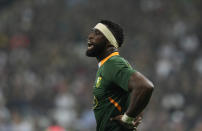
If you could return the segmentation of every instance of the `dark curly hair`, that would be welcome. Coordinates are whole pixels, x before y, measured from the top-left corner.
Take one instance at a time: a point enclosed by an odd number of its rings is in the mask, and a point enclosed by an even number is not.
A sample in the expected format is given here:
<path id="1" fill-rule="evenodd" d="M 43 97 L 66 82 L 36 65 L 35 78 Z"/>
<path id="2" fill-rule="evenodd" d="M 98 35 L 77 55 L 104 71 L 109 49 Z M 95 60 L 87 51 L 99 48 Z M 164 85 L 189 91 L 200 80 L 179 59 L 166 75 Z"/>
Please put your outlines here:
<path id="1" fill-rule="evenodd" d="M 101 23 L 107 26 L 112 33 L 116 39 L 119 45 L 120 48 L 122 44 L 123 44 L 124 38 L 123 30 L 121 26 L 120 25 L 108 20 L 100 20 L 100 24 Z"/>

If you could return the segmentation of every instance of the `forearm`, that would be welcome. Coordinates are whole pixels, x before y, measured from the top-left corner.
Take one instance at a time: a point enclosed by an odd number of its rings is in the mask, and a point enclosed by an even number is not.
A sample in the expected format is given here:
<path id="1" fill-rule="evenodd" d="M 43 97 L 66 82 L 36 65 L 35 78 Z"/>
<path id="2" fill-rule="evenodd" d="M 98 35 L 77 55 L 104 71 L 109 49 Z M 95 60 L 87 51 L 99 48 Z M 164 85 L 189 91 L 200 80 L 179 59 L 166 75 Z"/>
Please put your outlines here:
<path id="1" fill-rule="evenodd" d="M 129 106 L 124 115 L 120 115 L 115 117 L 113 120 L 117 120 L 121 123 L 127 127 L 134 129 L 136 129 L 139 124 L 140 123 L 142 118 L 141 113 L 147 105 L 151 97 L 154 87 L 151 81 L 149 80 L 139 72 L 134 72 L 130 77 L 128 84 L 128 89 L 130 92 L 130 101 Z"/>
<path id="2" fill-rule="evenodd" d="M 131 117 L 135 117 L 139 114 L 141 113 L 148 103 L 152 94 L 153 88 L 154 87 L 144 87 L 138 86 L 140 87 L 137 87 L 131 91 L 131 95 L 130 102 L 129 106 L 126 112 L 127 115 Z"/>

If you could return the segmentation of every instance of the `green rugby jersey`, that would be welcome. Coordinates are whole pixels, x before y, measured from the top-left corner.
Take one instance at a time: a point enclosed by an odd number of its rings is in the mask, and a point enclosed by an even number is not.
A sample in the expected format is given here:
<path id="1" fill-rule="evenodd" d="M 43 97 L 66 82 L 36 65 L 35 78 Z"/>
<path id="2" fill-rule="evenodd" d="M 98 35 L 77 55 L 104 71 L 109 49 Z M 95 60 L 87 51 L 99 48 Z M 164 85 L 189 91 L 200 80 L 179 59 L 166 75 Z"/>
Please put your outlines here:
<path id="1" fill-rule="evenodd" d="M 96 130 L 99 131 L 129 131 L 131 130 L 126 130 L 119 124 L 115 121 L 110 121 L 110 118 L 119 115 L 123 114 L 127 109 L 129 105 L 129 97 L 130 97 L 128 89 L 128 82 L 130 77 L 135 71 L 129 64 L 125 59 L 120 56 L 119 56 L 118 52 L 114 52 L 106 58 L 99 63 L 99 68 L 97 72 L 96 77 L 95 83 L 93 89 L 93 93 L 94 97 L 93 106 L 95 116 L 97 125 Z"/>

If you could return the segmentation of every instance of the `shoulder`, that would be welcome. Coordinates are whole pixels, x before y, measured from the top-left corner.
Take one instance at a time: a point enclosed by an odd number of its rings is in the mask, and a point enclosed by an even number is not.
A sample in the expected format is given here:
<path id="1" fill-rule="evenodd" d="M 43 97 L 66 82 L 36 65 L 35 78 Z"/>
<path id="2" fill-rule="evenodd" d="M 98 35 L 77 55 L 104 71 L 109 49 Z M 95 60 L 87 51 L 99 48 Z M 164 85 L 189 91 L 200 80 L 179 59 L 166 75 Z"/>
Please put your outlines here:
<path id="1" fill-rule="evenodd" d="M 123 64 L 128 62 L 122 57 L 118 55 L 119 56 L 114 56 L 110 58 L 107 62 L 109 64 L 121 64 L 122 63 Z"/>
<path id="2" fill-rule="evenodd" d="M 108 68 L 116 68 L 119 67 L 117 68 L 124 67 L 128 67 L 129 65 L 128 61 L 126 60 L 122 57 L 118 55 L 119 56 L 114 56 L 112 57 L 106 62 L 105 67 Z"/>

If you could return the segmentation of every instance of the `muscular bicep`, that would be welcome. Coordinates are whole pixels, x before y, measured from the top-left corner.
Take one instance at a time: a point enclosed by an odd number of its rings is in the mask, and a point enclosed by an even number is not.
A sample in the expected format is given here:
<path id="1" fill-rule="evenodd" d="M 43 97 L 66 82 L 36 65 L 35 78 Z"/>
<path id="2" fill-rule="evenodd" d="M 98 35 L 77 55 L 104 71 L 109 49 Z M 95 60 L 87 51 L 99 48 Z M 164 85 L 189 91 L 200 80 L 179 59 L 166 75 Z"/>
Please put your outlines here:
<path id="1" fill-rule="evenodd" d="M 134 72 L 130 77 L 128 84 L 128 90 L 131 91 L 131 90 L 143 87 L 153 88 L 154 87 L 152 82 L 145 77 L 144 75 L 139 72 Z"/>

